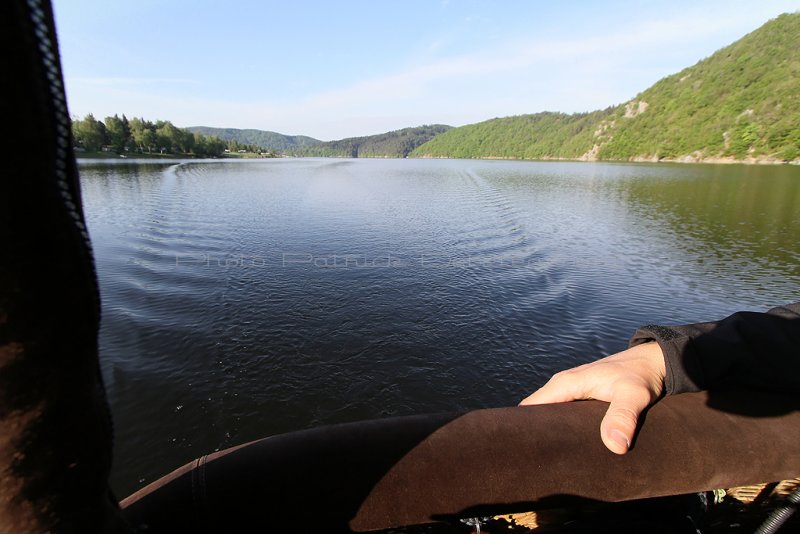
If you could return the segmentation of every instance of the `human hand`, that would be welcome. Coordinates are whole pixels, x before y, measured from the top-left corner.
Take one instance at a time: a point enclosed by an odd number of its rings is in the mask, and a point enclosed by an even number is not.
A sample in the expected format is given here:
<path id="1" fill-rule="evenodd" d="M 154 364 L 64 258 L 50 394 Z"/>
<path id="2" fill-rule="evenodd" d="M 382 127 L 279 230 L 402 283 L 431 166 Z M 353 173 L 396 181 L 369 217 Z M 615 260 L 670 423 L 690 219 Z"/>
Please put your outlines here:
<path id="1" fill-rule="evenodd" d="M 519 405 L 534 405 L 567 402 L 575 400 L 594 399 L 609 402 L 609 407 L 601 423 L 601 439 L 608 449 L 617 454 L 625 454 L 629 449 L 637 426 L 638 418 L 642 411 L 659 398 L 664 389 L 664 380 L 666 372 L 663 352 L 657 343 L 651 342 L 639 345 L 591 363 L 557 373 L 541 388 L 523 400 Z"/>

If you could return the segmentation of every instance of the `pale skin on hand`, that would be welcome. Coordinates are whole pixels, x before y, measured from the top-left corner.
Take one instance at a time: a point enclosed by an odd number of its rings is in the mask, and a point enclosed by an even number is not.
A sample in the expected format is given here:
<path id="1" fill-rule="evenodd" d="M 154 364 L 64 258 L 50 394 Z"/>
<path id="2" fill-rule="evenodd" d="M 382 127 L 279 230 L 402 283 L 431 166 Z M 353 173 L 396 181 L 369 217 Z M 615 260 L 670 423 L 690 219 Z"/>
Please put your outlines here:
<path id="1" fill-rule="evenodd" d="M 663 352 L 657 343 L 652 342 L 639 345 L 591 363 L 557 373 L 541 388 L 523 400 L 519 405 L 535 405 L 594 399 L 609 402 L 609 407 L 601 423 L 601 439 L 608 449 L 617 454 L 625 454 L 629 449 L 635 433 L 639 416 L 647 407 L 659 398 L 664 390 L 664 380 L 666 372 Z"/>

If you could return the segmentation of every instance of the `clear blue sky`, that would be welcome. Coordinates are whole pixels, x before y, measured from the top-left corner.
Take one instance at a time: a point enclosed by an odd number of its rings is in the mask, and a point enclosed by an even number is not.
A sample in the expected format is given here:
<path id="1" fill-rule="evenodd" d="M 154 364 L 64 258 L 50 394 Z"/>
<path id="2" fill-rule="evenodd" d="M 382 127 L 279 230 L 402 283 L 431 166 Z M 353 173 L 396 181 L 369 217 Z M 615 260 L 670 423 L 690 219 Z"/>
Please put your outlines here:
<path id="1" fill-rule="evenodd" d="M 588 111 L 627 101 L 659 79 L 691 65 L 784 12 L 800 11 L 800 0 L 539 1 L 465 0 L 258 1 L 164 0 L 53 0 L 71 113 L 79 117 L 91 112 L 99 118 L 116 113 L 171 121 L 181 127 L 198 125 L 262 129 L 329 140 L 376 133 L 422 124 L 443 123 L 456 126 L 497 117 L 549 110 L 567 112 Z"/>

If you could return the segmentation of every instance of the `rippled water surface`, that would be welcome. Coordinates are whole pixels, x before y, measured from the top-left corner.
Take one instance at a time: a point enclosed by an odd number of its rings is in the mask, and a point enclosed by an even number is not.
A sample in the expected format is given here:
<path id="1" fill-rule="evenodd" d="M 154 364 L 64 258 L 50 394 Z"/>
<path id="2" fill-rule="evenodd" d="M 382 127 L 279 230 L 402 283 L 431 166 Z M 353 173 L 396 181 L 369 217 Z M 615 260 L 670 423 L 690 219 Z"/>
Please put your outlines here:
<path id="1" fill-rule="evenodd" d="M 800 298 L 800 167 L 771 167 L 399 160 L 287 160 L 162 163 L 84 163 L 81 168 L 84 202 L 95 250 L 104 306 L 101 345 L 104 372 L 117 426 L 114 484 L 121 497 L 199 455 L 267 435 L 329 423 L 424 412 L 453 411 L 515 404 L 555 371 L 622 349 L 638 324 L 706 321 L 743 308 L 758 310 Z"/>

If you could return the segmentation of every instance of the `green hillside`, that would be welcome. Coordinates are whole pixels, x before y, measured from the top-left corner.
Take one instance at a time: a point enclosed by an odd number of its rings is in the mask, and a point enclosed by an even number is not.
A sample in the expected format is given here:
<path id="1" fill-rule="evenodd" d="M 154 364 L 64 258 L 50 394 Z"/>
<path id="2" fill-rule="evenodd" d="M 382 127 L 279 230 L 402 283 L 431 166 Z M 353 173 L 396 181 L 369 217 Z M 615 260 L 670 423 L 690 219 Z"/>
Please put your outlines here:
<path id="1" fill-rule="evenodd" d="M 299 156 L 365 158 L 371 157 L 384 158 L 402 158 L 407 156 L 416 148 L 452 128 L 445 125 L 426 125 L 417 127 L 404 129 L 371 136 L 348 138 L 340 140 L 321 143 L 317 145 L 293 149 L 291 153 Z"/>
<path id="2" fill-rule="evenodd" d="M 787 161 L 800 159 L 800 13 L 782 15 L 736 42 L 691 67 L 661 80 L 627 103 L 601 111 L 570 115 L 549 112 L 491 120 L 450 130 L 414 150 L 410 156 L 421 157 L 622 160 L 670 160 L 693 161 L 724 159 L 759 161 Z"/>
<path id="3" fill-rule="evenodd" d="M 545 112 L 536 114 L 494 119 L 480 123 L 459 127 L 446 132 L 418 148 L 411 155 L 412 157 L 495 158 L 522 159 L 540 159 L 557 158 L 574 159 L 585 153 L 592 145 L 594 128 L 602 120 L 610 115 L 611 110 L 569 115 L 561 113 Z"/>
<path id="4" fill-rule="evenodd" d="M 299 147 L 312 146 L 321 143 L 321 141 L 305 136 L 289 136 L 274 132 L 252 129 L 218 128 L 199 126 L 184 128 L 194 133 L 199 133 L 205 136 L 211 136 L 216 137 L 225 141 L 235 141 L 240 144 L 245 145 L 255 145 L 264 149 L 276 151 L 285 151 Z"/>

